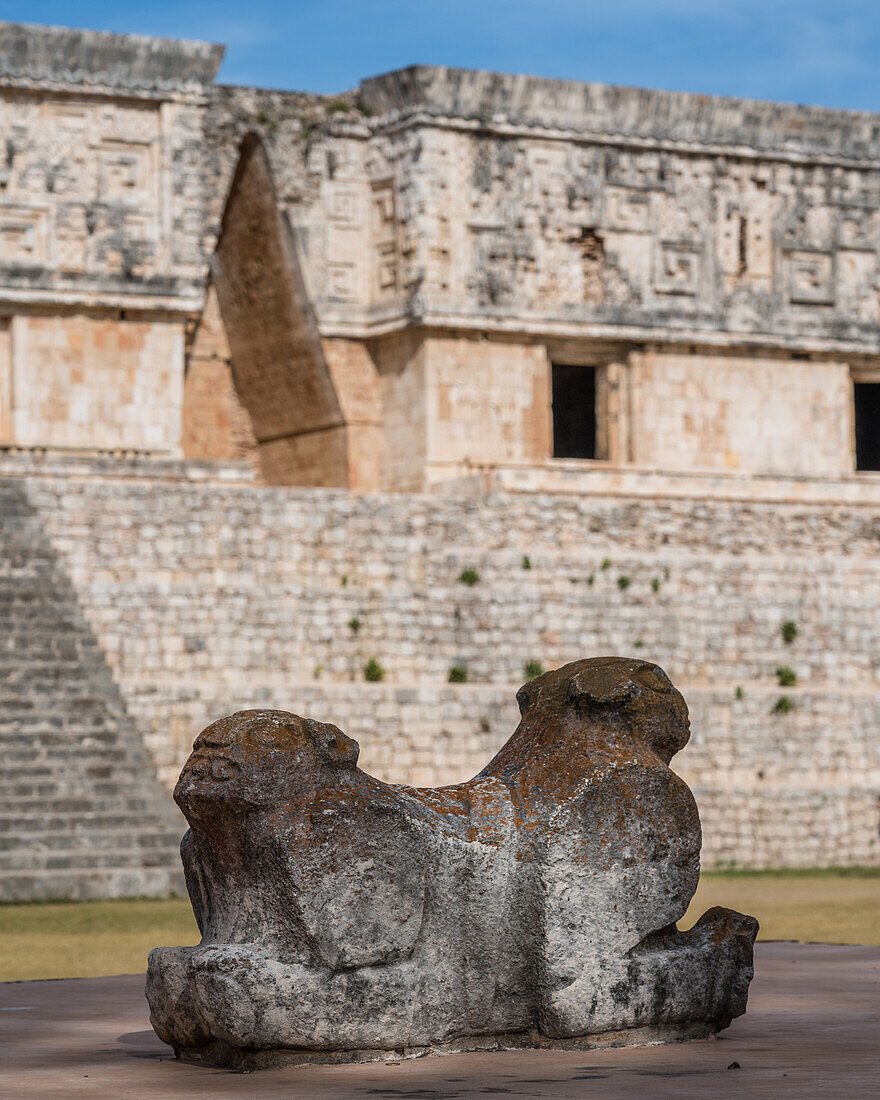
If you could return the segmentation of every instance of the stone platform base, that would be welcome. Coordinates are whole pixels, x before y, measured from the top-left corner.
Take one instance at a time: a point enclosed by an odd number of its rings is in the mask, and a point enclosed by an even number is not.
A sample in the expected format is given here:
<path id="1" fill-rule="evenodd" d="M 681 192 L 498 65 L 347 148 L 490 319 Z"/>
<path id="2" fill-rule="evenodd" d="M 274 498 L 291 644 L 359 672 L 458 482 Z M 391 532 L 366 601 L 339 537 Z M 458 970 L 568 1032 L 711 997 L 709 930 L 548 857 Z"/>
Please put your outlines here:
<path id="1" fill-rule="evenodd" d="M 636 1047 L 714 1038 L 717 1029 L 712 1025 L 700 1022 L 688 1027 L 645 1027 L 556 1040 L 535 1031 L 464 1037 L 441 1044 L 423 1047 L 408 1047 L 396 1050 L 363 1049 L 359 1050 L 327 1051 L 283 1048 L 263 1050 L 243 1050 L 219 1041 L 207 1047 L 183 1048 L 175 1051 L 179 1060 L 195 1064 L 230 1069 L 241 1072 L 290 1066 L 321 1065 L 347 1065 L 374 1062 L 396 1063 L 425 1056 L 528 1050 L 586 1051 L 628 1047 Z"/>
<path id="2" fill-rule="evenodd" d="M 524 1049 L 364 1064 L 292 1066 L 245 1076 L 179 1062 L 149 1027 L 143 975 L 93 979 L 0 984 L 0 1097 L 33 1098 L 88 1096 L 92 1100 L 130 1096 L 145 1100 L 204 1098 L 223 1100 L 258 1097 L 263 1100 L 375 1100 L 379 1097 L 431 1100 L 484 1100 L 490 1094 L 521 1098 L 588 1097 L 592 1100 L 671 1097 L 801 1098 L 837 1100 L 877 1096 L 880 1073 L 880 997 L 880 947 L 757 943 L 748 1012 L 712 1041 L 586 1051 Z"/>

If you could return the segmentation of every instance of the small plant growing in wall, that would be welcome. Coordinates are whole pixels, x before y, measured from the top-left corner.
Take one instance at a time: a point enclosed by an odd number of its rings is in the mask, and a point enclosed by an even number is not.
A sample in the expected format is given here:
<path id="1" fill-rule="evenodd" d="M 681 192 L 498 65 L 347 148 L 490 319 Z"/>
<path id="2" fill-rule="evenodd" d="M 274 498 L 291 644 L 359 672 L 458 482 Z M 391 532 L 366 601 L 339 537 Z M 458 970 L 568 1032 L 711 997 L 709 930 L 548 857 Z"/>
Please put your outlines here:
<path id="1" fill-rule="evenodd" d="M 524 673 L 526 680 L 531 680 L 544 674 L 545 670 L 541 662 L 534 660 L 528 660 L 524 666 Z"/>
<path id="2" fill-rule="evenodd" d="M 365 681 L 376 682 L 383 680 L 386 674 L 385 669 L 376 659 L 371 657 L 363 667 L 363 673 Z"/>
<path id="3" fill-rule="evenodd" d="M 625 575 L 622 575 L 617 578 L 617 586 L 621 591 L 625 591 L 629 587 L 631 582 L 629 577 Z"/>
<path id="4" fill-rule="evenodd" d="M 358 616 L 354 616 L 348 623 L 349 628 L 355 636 L 358 634 L 362 624 L 361 620 Z"/>
<path id="5" fill-rule="evenodd" d="M 661 583 L 659 578 L 653 577 L 651 583 L 651 588 L 654 593 L 658 593 L 660 589 Z"/>
<path id="6" fill-rule="evenodd" d="M 788 619 L 782 623 L 780 627 L 780 632 L 786 645 L 790 645 L 794 643 L 798 636 L 799 631 L 797 623 Z"/>
<path id="7" fill-rule="evenodd" d="M 645 643 L 642 639 L 638 639 L 633 642 L 633 648 L 638 649 L 644 648 Z"/>
<path id="8" fill-rule="evenodd" d="M 603 572 L 608 570 L 611 566 L 611 562 L 610 558 L 605 557 L 602 561 L 600 567 Z"/>
<path id="9" fill-rule="evenodd" d="M 735 696 L 736 700 L 741 701 L 745 698 L 745 691 L 741 685 L 737 685 L 735 692 Z"/>
<path id="10" fill-rule="evenodd" d="M 326 111 L 328 115 L 339 113 L 347 113 L 350 109 L 350 104 L 345 100 L 340 98 L 336 98 L 326 105 Z"/>
<path id="11" fill-rule="evenodd" d="M 780 686 L 787 687 L 792 687 L 796 685 L 798 681 L 797 675 L 791 667 L 787 666 L 781 666 L 776 669 L 776 675 Z"/>
<path id="12" fill-rule="evenodd" d="M 470 568 L 465 568 L 459 576 L 459 582 L 467 586 L 472 587 L 479 583 L 480 578 L 476 569 Z"/>
<path id="13" fill-rule="evenodd" d="M 524 570 L 531 570 L 532 566 L 531 560 L 528 555 L 523 555 L 521 562 L 521 568 Z"/>
<path id="14" fill-rule="evenodd" d="M 453 683 L 465 683 L 468 679 L 468 673 L 466 667 L 461 664 L 455 664 L 449 669 L 448 678 L 448 682 Z"/>
<path id="15" fill-rule="evenodd" d="M 592 572 L 587 578 L 587 582 L 588 586 L 592 587 L 595 582 L 595 576 Z"/>
<path id="16" fill-rule="evenodd" d="M 794 703 L 790 696 L 780 696 L 775 702 L 772 708 L 772 713 L 784 715 L 790 713 L 794 708 Z"/>
<path id="17" fill-rule="evenodd" d="M 348 575 L 341 575 L 340 582 L 342 587 L 347 587 L 348 583 Z"/>

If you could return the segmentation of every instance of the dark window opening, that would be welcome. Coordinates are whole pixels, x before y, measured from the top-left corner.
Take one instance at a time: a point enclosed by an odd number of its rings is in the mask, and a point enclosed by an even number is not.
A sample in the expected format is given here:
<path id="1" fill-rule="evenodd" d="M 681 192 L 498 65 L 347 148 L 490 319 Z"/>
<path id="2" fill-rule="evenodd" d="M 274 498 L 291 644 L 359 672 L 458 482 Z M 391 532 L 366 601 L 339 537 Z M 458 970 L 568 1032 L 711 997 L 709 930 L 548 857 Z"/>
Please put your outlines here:
<path id="1" fill-rule="evenodd" d="M 856 470 L 880 471 L 880 383 L 854 383 L 854 390 L 856 457 Z"/>
<path id="2" fill-rule="evenodd" d="M 596 367 L 552 364 L 552 377 L 553 457 L 591 459 L 596 458 Z"/>

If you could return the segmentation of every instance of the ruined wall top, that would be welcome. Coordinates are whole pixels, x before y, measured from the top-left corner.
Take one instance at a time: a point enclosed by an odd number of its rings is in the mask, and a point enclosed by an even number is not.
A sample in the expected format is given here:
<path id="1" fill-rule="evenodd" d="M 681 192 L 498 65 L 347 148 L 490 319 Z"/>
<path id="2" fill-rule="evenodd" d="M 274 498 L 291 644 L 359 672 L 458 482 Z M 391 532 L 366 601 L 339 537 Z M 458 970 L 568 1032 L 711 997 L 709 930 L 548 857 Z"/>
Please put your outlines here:
<path id="1" fill-rule="evenodd" d="M 25 24 L 1 23 L 0 28 L 0 85 L 57 90 L 74 89 L 93 93 L 155 98 L 177 97 L 202 92 L 213 82 L 225 51 L 225 47 L 208 43 Z"/>
<path id="2" fill-rule="evenodd" d="M 421 115 L 435 119 L 450 118 L 497 127 L 527 127 L 561 131 L 597 140 L 604 137 L 616 143 L 628 139 L 697 147 L 714 146 L 746 156 L 759 153 L 781 158 L 788 156 L 828 158 L 847 162 L 880 161 L 880 116 L 872 113 L 792 104 L 554 79 L 515 74 L 419 65 L 367 79 L 360 86 L 360 101 L 370 114 L 404 118 Z"/>

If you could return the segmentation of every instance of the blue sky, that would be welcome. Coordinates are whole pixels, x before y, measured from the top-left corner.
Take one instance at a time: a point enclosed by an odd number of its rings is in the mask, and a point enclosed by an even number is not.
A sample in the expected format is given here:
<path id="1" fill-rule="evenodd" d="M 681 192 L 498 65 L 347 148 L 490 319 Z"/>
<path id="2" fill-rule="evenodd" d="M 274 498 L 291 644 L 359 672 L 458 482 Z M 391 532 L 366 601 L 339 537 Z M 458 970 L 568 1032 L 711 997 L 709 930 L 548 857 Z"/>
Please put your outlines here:
<path id="1" fill-rule="evenodd" d="M 761 98 L 880 111 L 880 0 L 477 0 L 146 0 L 142 3 L 95 0 L 0 0 L 2 19 L 217 41 L 228 46 L 220 81 L 323 92 L 342 91 L 362 78 L 416 62 L 532 73 L 546 76 Z"/>

